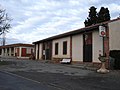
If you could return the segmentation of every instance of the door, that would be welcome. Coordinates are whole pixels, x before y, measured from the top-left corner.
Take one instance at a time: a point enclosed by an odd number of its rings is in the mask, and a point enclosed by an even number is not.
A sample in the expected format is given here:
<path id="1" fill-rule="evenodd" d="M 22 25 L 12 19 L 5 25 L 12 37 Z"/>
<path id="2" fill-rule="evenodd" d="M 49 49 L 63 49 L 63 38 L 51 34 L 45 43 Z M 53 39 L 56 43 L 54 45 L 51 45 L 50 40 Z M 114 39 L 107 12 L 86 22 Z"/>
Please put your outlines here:
<path id="1" fill-rule="evenodd" d="M 43 45 L 43 52 L 44 50 L 45 54 L 43 54 L 43 60 L 47 59 L 45 60 L 51 60 L 52 54 L 52 41 L 47 41 L 49 42 L 44 42 Z"/>
<path id="2" fill-rule="evenodd" d="M 22 48 L 22 52 L 21 55 L 22 57 L 26 57 L 26 48 Z"/>
<path id="3" fill-rule="evenodd" d="M 45 53 L 46 51 L 46 60 L 50 60 L 50 50 L 48 49 L 46 49 Z"/>
<path id="4" fill-rule="evenodd" d="M 50 41 L 46 43 L 46 58 L 47 60 L 51 60 L 52 54 L 52 41 Z"/>
<path id="5" fill-rule="evenodd" d="M 92 62 L 92 33 L 87 33 L 83 35 L 83 62 Z"/>

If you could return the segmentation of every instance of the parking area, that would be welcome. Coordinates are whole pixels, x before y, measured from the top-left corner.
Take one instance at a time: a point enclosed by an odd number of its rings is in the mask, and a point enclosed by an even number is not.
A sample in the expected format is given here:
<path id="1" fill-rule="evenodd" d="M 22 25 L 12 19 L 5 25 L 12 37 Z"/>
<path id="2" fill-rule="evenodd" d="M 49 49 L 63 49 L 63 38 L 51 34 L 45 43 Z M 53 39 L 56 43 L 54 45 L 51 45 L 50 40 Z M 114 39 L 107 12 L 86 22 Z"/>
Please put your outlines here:
<path id="1" fill-rule="evenodd" d="M 67 64 L 55 64 L 43 61 L 27 60 L 11 59 L 2 59 L 5 61 L 13 62 L 12 64 L 4 66 L 1 66 L 0 68 L 3 70 L 11 72 L 18 71 L 33 72 L 33 71 L 36 72 L 44 72 L 57 73 L 61 73 L 67 75 L 73 75 L 77 76 L 76 75 L 78 76 L 81 75 L 79 76 L 83 75 L 87 75 L 92 72 L 95 72 L 90 70 L 79 69 L 82 67 L 76 67 L 76 69 L 73 65 Z"/>
<path id="2" fill-rule="evenodd" d="M 0 66 L 0 70 L 9 72 L 10 73 L 17 75 L 33 80 L 40 82 L 44 84 L 49 85 L 53 87 L 56 87 L 62 90 L 68 90 L 69 87 L 69 90 L 119 90 L 120 86 L 119 87 L 120 81 L 120 71 L 110 71 L 109 73 L 105 74 L 100 74 L 95 71 L 97 70 L 93 70 L 81 68 L 82 66 L 77 67 L 67 64 L 55 64 L 43 61 L 25 60 L 7 59 L 3 59 L 13 63 L 10 63 L 12 64 Z"/>

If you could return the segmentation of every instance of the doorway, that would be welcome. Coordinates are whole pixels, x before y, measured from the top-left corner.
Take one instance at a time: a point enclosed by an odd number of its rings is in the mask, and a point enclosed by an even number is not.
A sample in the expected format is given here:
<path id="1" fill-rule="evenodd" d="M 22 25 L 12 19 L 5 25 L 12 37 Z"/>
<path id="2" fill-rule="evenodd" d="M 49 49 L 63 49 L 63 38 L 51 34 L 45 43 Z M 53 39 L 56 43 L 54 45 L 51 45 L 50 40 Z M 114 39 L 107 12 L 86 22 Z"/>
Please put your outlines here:
<path id="1" fill-rule="evenodd" d="M 83 35 L 83 62 L 92 62 L 92 33 L 86 33 L 84 34 Z"/>
<path id="2" fill-rule="evenodd" d="M 43 49 L 44 53 L 43 56 L 43 60 L 51 60 L 52 54 L 52 41 L 47 41 L 49 42 L 44 42 L 43 45 Z"/>

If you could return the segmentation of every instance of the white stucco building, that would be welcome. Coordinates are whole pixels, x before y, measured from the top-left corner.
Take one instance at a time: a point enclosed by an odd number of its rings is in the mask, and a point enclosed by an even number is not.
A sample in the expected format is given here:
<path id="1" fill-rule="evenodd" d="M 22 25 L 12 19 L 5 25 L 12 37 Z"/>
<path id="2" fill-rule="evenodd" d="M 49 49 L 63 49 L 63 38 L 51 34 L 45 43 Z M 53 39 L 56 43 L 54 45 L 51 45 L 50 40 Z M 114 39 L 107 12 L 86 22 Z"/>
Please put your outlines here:
<path id="1" fill-rule="evenodd" d="M 74 62 L 81 63 L 88 63 L 86 62 L 93 63 L 100 63 L 99 59 L 98 61 L 99 54 L 103 55 L 107 55 L 105 56 L 109 57 L 109 51 L 112 50 L 120 50 L 120 18 L 119 18 L 105 22 L 93 25 L 83 28 L 78 29 L 70 32 L 65 33 L 55 36 L 44 39 L 39 41 L 33 42 L 33 43 L 35 46 L 35 54 L 36 59 L 43 60 L 53 60 L 57 62 L 58 61 L 64 58 L 70 58 L 72 61 L 72 63 L 76 63 Z M 99 26 L 101 26 L 105 28 L 105 32 L 103 32 L 99 31 Z M 102 37 L 100 36 L 100 34 L 104 34 L 106 36 Z"/>
<path id="2" fill-rule="evenodd" d="M 34 45 L 30 44 L 16 43 L 18 44 L 13 44 L 2 46 L 0 46 L 0 55 L 3 56 L 11 56 L 9 57 L 13 56 L 17 58 L 29 58 L 30 56 L 34 51 Z"/>

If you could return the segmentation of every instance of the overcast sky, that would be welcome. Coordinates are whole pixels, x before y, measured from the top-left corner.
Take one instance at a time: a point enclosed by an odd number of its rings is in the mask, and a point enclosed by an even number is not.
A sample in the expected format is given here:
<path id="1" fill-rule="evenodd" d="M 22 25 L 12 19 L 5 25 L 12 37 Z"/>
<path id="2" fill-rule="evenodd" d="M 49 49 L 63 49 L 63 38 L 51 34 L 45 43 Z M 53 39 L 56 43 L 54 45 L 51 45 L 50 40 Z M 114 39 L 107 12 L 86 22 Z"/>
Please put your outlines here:
<path id="1" fill-rule="evenodd" d="M 10 30 L 10 32 L 6 34 L 7 39 L 6 43 L 8 44 L 13 43 L 29 43 L 53 36 L 62 33 L 70 31 L 76 29 L 84 27 L 84 20 L 87 18 L 89 9 L 91 6 L 95 6 L 97 9 L 98 12 L 101 7 L 105 7 L 109 9 L 110 11 L 111 19 L 117 18 L 119 16 L 120 12 L 120 0 L 0 0 L 0 3 L 2 7 L 6 9 L 6 11 L 11 18 L 13 19 L 11 23 L 12 27 Z"/>

